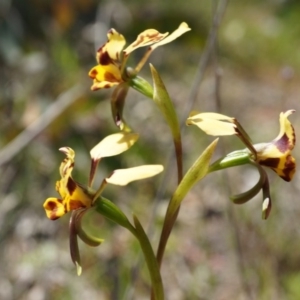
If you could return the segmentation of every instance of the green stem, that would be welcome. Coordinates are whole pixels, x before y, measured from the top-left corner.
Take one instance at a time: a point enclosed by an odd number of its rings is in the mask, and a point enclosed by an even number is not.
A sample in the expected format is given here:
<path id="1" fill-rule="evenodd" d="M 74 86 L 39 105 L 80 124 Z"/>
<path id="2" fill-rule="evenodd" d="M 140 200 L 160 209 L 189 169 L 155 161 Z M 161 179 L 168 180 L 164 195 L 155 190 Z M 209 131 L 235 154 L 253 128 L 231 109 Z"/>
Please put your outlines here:
<path id="1" fill-rule="evenodd" d="M 252 164 L 251 153 L 247 150 L 249 149 L 245 149 L 243 150 L 239 150 L 232 152 L 229 154 L 219 159 L 209 166 L 209 170 L 208 171 L 209 173 L 220 170 L 225 169 L 232 167 L 248 164 Z"/>
<path id="2" fill-rule="evenodd" d="M 153 295 L 155 300 L 164 300 L 164 295 L 163 286 L 158 264 L 152 247 L 148 238 L 136 216 L 133 216 L 135 225 L 135 227 L 131 224 L 124 213 L 113 203 L 109 200 L 102 197 L 95 202 L 95 208 L 97 212 L 114 222 L 129 230 L 138 240 L 145 258 L 146 262 L 150 275 Z"/>
<path id="3" fill-rule="evenodd" d="M 164 225 L 161 233 L 160 240 L 157 252 L 157 261 L 160 269 L 161 266 L 164 253 L 167 243 L 169 237 L 176 221 L 180 208 L 180 203 L 178 206 L 174 214 L 170 214 L 169 209 L 172 206 L 173 198 L 171 198 L 169 204 L 168 209 L 165 216 Z M 182 145 L 180 131 L 176 131 L 171 128 L 175 150 L 176 159 L 177 165 L 177 171 L 178 185 L 180 185 L 183 176 Z"/>
<path id="4" fill-rule="evenodd" d="M 174 193 L 169 203 L 164 222 L 157 253 L 157 259 L 159 266 L 161 266 L 166 246 L 170 235 L 178 215 L 181 203 L 188 192 L 192 187 L 195 183 L 202 179 L 208 173 L 209 167 L 209 162 L 211 157 L 213 153 L 218 140 L 216 140 L 207 147 L 187 172 L 179 184 Z"/>
<path id="5" fill-rule="evenodd" d="M 152 247 L 146 234 L 144 230 L 136 216 L 135 215 L 133 216 L 136 229 L 136 236 L 139 241 L 145 257 L 148 268 L 150 273 L 152 284 L 152 299 L 159 300 L 163 300 L 164 296 L 163 285 L 160 273 L 158 264 Z"/>
<path id="6" fill-rule="evenodd" d="M 129 83 L 131 87 L 142 94 L 151 99 L 153 99 L 153 89 L 149 82 L 139 76 L 134 76 L 136 77 L 131 78 Z"/>

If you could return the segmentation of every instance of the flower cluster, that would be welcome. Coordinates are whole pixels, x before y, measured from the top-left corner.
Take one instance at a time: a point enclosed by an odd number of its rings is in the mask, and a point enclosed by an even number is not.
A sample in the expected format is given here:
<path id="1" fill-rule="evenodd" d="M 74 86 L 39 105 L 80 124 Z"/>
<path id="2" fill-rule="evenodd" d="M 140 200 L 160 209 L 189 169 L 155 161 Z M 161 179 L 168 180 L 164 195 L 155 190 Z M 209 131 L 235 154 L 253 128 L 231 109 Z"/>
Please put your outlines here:
<path id="1" fill-rule="evenodd" d="M 75 151 L 68 147 L 58 149 L 66 155 L 59 168 L 61 179 L 56 182 L 56 190 L 60 196 L 48 198 L 44 203 L 44 208 L 49 219 L 55 220 L 70 212 L 71 216 L 69 225 L 71 258 L 76 267 L 79 276 L 81 272 L 81 267 L 78 243 L 78 237 L 89 246 L 99 246 L 103 240 L 88 233 L 84 228 L 82 220 L 86 212 L 94 210 L 103 216 L 130 230 L 140 243 L 149 269 L 153 286 L 153 299 L 163 299 L 163 290 L 159 270 L 168 239 L 177 217 L 182 200 L 194 184 L 208 174 L 212 172 L 240 165 L 250 164 L 259 170 L 259 181 L 249 190 L 238 195 L 231 196 L 231 200 L 238 205 L 247 202 L 261 191 L 263 195 L 262 218 L 267 219 L 271 210 L 271 200 L 268 175 L 264 167 L 270 168 L 285 181 L 291 181 L 295 173 L 297 163 L 291 153 L 295 146 L 296 141 L 294 128 L 288 118 L 295 110 L 290 110 L 281 113 L 279 118 L 280 128 L 278 136 L 270 142 L 254 144 L 240 123 L 234 118 L 216 113 L 206 113 L 192 112 L 186 121 L 187 125 L 195 125 L 209 135 L 218 136 L 236 135 L 244 144 L 248 148 L 232 152 L 210 164 L 210 160 L 214 152 L 217 140 L 207 147 L 183 177 L 182 158 L 181 130 L 173 104 L 157 71 L 150 65 L 153 81 L 153 87 L 145 80 L 137 75 L 145 64 L 150 55 L 156 48 L 169 43 L 191 29 L 184 21 L 173 33 L 161 33 L 154 29 L 148 29 L 139 34 L 134 42 L 124 49 L 126 42 L 125 37 L 114 29 L 110 29 L 107 34 L 108 41 L 99 48 L 96 54 L 97 65 L 90 70 L 89 76 L 93 81 L 91 91 L 115 87 L 111 99 L 111 106 L 114 120 L 121 132 L 110 135 L 97 144 L 90 152 L 91 160 L 88 184 L 84 185 L 74 180 L 72 174 L 75 163 Z M 133 225 L 127 218 L 123 212 L 111 201 L 101 195 L 108 184 L 124 186 L 133 181 L 151 177 L 156 175 L 163 171 L 163 165 L 145 165 L 124 169 L 115 170 L 102 180 L 98 188 L 94 190 L 93 185 L 97 168 L 101 160 L 106 157 L 118 155 L 130 149 L 138 139 L 138 135 L 132 132 L 124 120 L 122 114 L 123 108 L 129 87 L 132 87 L 153 100 L 158 105 L 172 132 L 177 162 L 178 176 L 178 185 L 171 198 L 166 213 L 156 257 L 152 250 L 150 242 L 137 217 L 133 215 Z M 137 49 L 148 46 L 143 57 L 134 69 L 126 66 L 130 54 Z"/>

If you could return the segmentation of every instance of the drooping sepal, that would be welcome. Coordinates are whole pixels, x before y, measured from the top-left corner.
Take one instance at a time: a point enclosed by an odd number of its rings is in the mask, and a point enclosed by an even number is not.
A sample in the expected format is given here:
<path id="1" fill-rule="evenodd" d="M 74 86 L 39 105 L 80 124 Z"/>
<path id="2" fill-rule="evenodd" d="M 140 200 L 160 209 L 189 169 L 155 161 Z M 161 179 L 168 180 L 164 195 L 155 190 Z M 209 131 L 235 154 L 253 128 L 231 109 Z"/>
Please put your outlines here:
<path id="1" fill-rule="evenodd" d="M 78 211 L 72 211 L 71 217 L 69 223 L 69 237 L 70 253 L 72 261 L 75 265 L 77 270 L 77 275 L 80 276 L 82 272 L 81 261 L 81 260 L 78 243 L 77 236 L 76 221 L 76 217 L 78 213 Z"/>
<path id="2" fill-rule="evenodd" d="M 252 165 L 256 167 L 258 169 L 259 173 L 259 179 L 257 183 L 250 189 L 247 191 L 240 194 L 236 195 L 230 197 L 231 201 L 236 204 L 243 204 L 247 202 L 257 195 L 260 191 L 265 183 L 265 181 L 267 177 L 267 175 L 264 169 L 258 164 L 254 162 L 252 162 Z"/>
<path id="3" fill-rule="evenodd" d="M 113 119 L 117 127 L 121 130 L 126 132 L 130 132 L 131 130 L 129 126 L 126 123 L 123 117 L 123 110 L 125 102 L 129 87 L 128 83 L 121 83 L 121 84 L 117 86 L 115 90 L 113 92 L 111 99 L 111 107 L 112 111 Z"/>

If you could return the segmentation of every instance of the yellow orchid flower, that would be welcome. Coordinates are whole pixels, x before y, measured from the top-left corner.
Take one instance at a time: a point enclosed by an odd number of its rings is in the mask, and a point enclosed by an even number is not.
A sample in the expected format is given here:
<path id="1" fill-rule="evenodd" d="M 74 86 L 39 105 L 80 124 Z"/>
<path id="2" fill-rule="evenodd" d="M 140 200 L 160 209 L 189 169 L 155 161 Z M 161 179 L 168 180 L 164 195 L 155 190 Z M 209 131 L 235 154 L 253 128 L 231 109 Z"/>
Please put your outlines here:
<path id="1" fill-rule="evenodd" d="M 87 189 L 83 188 L 80 184 L 73 180 L 71 176 L 72 171 L 74 166 L 74 161 L 75 153 L 72 149 L 68 147 L 58 149 L 67 155 L 63 161 L 60 166 L 60 170 L 61 180 L 56 182 L 56 190 L 60 195 L 62 199 L 56 198 L 48 198 L 45 202 L 43 206 L 46 212 L 47 217 L 52 220 L 55 220 L 62 216 L 69 211 L 74 210 L 81 208 L 87 208 L 91 206 L 92 202 L 92 195 L 88 193 Z"/>
<path id="2" fill-rule="evenodd" d="M 95 176 L 97 166 L 102 158 L 117 155 L 131 148 L 138 139 L 138 135 L 134 133 L 127 133 L 124 132 L 111 135 L 105 138 L 90 151 L 91 159 L 91 165 L 88 186 L 86 187 L 72 179 L 72 173 L 75 161 L 75 154 L 74 150 L 68 147 L 64 147 L 59 149 L 67 156 L 62 162 L 59 169 L 61 179 L 56 182 L 56 189 L 61 198 L 56 198 L 52 197 L 47 199 L 43 206 L 46 212 L 47 217 L 52 220 L 56 220 L 68 212 L 72 212 L 69 225 L 70 237 L 70 251 L 72 260 L 76 266 L 78 275 L 82 274 L 81 273 L 80 256 L 79 251 L 77 237 L 90 246 L 99 246 L 104 240 L 88 235 L 81 226 L 83 215 L 92 207 L 97 205 L 96 201 L 103 191 L 107 184 L 111 184 L 123 186 L 133 181 L 151 177 L 156 175 L 163 171 L 163 166 L 159 165 L 146 165 L 132 168 L 115 170 L 107 177 L 105 177 L 97 191 L 93 191 L 91 187 Z M 103 201 L 101 197 L 100 201 Z"/>
<path id="3" fill-rule="evenodd" d="M 296 141 L 294 129 L 287 117 L 296 111 L 290 110 L 281 113 L 279 118 L 280 126 L 280 130 L 278 136 L 273 141 L 266 143 L 252 144 L 251 140 L 240 124 L 238 123 L 236 119 L 223 115 L 214 113 L 202 113 L 192 112 L 187 120 L 187 125 L 195 125 L 205 132 L 210 135 L 237 135 L 245 144 L 253 154 L 254 161 L 263 166 L 269 167 L 273 170 L 282 178 L 286 181 L 291 181 L 296 169 L 296 165 L 295 158 L 290 154 L 293 149 Z"/>
<path id="4" fill-rule="evenodd" d="M 288 118 L 295 110 L 289 110 L 281 113 L 279 118 L 280 126 L 280 130 L 278 136 L 272 141 L 268 143 L 253 144 L 243 128 L 236 119 L 224 115 L 213 113 L 206 113 L 192 112 L 186 122 L 189 125 L 195 125 L 208 134 L 215 136 L 237 135 L 247 147 L 248 149 L 234 151 L 221 158 L 209 166 L 209 172 L 213 172 L 219 170 L 245 164 L 250 164 L 256 167 L 260 174 L 259 180 L 255 186 L 243 193 L 236 195 L 230 197 L 233 202 L 237 204 L 242 204 L 250 200 L 261 190 L 263 195 L 262 214 L 262 219 L 267 219 L 271 211 L 272 203 L 270 194 L 268 177 L 266 172 L 261 166 L 265 166 L 270 168 L 277 173 L 280 177 L 286 181 L 291 181 L 296 169 L 296 164 L 295 159 L 291 154 L 296 142 L 294 129 Z"/>
<path id="5" fill-rule="evenodd" d="M 108 40 L 104 45 L 99 48 L 96 54 L 96 58 L 98 65 L 92 68 L 89 73 L 89 77 L 93 79 L 93 84 L 90 89 L 94 91 L 100 89 L 113 87 L 125 81 L 126 75 L 123 74 L 126 62 L 131 52 L 141 47 L 150 46 L 145 55 L 135 69 L 135 75 L 139 72 L 154 49 L 158 47 L 171 42 L 186 32 L 190 30 L 187 24 L 184 21 L 174 32 L 168 35 L 168 32 L 162 33 L 154 29 L 148 29 L 139 34 L 136 40 L 125 49 L 123 50 L 126 43 L 125 37 L 114 29 L 110 29 L 107 34 Z"/>

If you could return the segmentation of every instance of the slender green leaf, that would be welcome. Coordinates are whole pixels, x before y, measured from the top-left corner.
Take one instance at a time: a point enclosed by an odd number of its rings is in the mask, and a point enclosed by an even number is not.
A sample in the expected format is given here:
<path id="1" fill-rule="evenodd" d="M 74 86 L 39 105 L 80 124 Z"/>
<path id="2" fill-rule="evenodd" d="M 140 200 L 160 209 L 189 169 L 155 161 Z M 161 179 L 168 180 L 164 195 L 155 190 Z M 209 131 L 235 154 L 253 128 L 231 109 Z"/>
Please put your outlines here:
<path id="1" fill-rule="evenodd" d="M 150 63 L 150 67 L 152 74 L 154 91 L 153 94 L 153 99 L 158 106 L 161 112 L 169 126 L 172 132 L 173 138 L 176 141 L 180 139 L 180 128 L 178 120 L 174 106 L 171 100 L 163 82 L 159 74 L 154 67 Z"/>
<path id="2" fill-rule="evenodd" d="M 192 187 L 208 173 L 210 160 L 215 149 L 218 139 L 215 139 L 203 152 L 187 172 L 178 186 L 172 197 L 169 208 L 167 213 L 170 218 L 175 214 L 185 196 Z"/>

